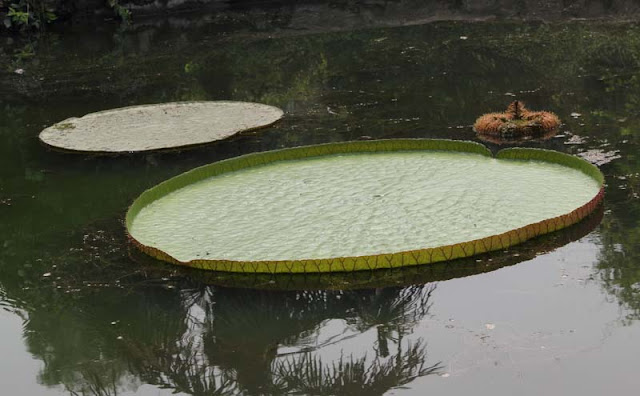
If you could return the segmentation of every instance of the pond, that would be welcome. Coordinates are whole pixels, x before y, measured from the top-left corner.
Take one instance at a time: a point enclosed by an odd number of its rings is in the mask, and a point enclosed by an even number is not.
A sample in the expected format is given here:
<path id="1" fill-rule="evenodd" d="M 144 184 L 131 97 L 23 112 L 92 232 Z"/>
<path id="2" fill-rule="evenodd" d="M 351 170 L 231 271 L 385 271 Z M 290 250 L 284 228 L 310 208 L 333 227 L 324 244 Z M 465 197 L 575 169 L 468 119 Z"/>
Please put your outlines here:
<path id="1" fill-rule="evenodd" d="M 0 56 L 0 317 L 0 385 L 3 393 L 37 395 L 123 395 L 396 394 L 400 395 L 488 393 L 506 395 L 633 393 L 640 384 L 636 369 L 640 363 L 640 157 L 640 24 L 621 22 L 561 21 L 550 23 L 514 21 L 444 21 L 408 26 L 292 27 L 282 10 L 251 14 L 243 19 L 234 12 L 192 23 L 144 22 L 124 30 L 116 26 L 51 32 L 39 38 L 4 39 Z M 582 155 L 599 164 L 607 182 L 604 207 L 578 225 L 504 251 L 422 268 L 328 276 L 231 275 L 190 271 L 144 258 L 127 245 L 123 222 L 128 205 L 145 189 L 194 167 L 248 153 L 311 144 L 363 139 L 408 138 L 441 138 L 479 141 L 470 127 L 479 114 L 503 109 L 516 97 L 532 109 L 554 111 L 564 123 L 557 137 L 524 145 Z M 49 150 L 39 143 L 37 135 L 45 127 L 69 117 L 122 106 L 185 100 L 231 100 L 261 102 L 285 109 L 285 118 L 272 127 L 189 150 L 114 156 L 76 155 Z M 485 142 L 494 152 L 505 146 Z"/>

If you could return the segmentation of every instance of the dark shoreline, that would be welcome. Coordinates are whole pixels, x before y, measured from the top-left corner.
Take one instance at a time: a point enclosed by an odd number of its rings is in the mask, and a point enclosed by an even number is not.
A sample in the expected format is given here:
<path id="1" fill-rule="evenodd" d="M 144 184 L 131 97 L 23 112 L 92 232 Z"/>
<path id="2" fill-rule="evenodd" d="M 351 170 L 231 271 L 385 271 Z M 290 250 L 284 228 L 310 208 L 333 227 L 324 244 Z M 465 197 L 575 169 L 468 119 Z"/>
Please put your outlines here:
<path id="1" fill-rule="evenodd" d="M 470 21 L 492 19 L 511 19 L 527 21 L 598 20 L 633 21 L 640 15 L 640 3 L 632 0 L 566 1 L 553 0 L 533 1 L 498 0 L 332 0 L 328 1 L 314 0 L 295 1 L 291 0 L 120 0 L 116 3 L 131 14 L 131 19 L 127 23 L 133 27 L 154 24 L 185 25 L 198 22 L 197 20 L 252 18 L 257 20 L 256 16 L 273 21 L 282 28 L 305 29 L 322 26 L 329 30 L 347 30 L 365 27 L 376 27 L 413 25 L 445 20 Z M 70 28 L 98 28 L 105 25 L 121 23 L 121 18 L 109 5 L 107 0 L 28 0 L 45 6 L 57 16 L 51 23 L 45 23 L 44 30 L 50 29 L 66 31 Z M 4 20 L 12 0 L 0 0 L 0 20 Z M 13 33 L 3 26 L 0 35 Z"/>

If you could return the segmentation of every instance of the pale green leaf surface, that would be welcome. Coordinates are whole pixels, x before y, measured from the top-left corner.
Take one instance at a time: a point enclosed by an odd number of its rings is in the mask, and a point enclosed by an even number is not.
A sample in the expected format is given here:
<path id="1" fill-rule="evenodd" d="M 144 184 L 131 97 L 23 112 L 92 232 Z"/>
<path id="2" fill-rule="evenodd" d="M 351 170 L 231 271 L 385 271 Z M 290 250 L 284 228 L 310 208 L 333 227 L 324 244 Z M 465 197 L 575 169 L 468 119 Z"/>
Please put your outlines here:
<path id="1" fill-rule="evenodd" d="M 568 213 L 587 203 L 598 194 L 600 183 L 579 169 L 548 162 L 499 159 L 471 153 L 423 151 L 372 153 L 349 153 L 278 162 L 214 176 L 180 188 L 151 202 L 141 209 L 129 225 L 130 234 L 142 244 L 158 248 L 181 261 L 200 259 L 247 261 L 315 259 L 374 255 L 449 245 L 499 234 Z"/>
<path id="2" fill-rule="evenodd" d="M 262 104 L 243 102 L 213 101 L 215 102 L 180 102 L 128 107 L 88 114 L 80 118 L 70 118 L 48 127 L 40 133 L 40 140 L 46 144 L 61 149 L 84 152 L 132 152 L 165 149 L 208 143 L 226 138 L 240 132 L 267 126 L 274 123 L 283 116 L 283 112 L 278 108 Z"/>

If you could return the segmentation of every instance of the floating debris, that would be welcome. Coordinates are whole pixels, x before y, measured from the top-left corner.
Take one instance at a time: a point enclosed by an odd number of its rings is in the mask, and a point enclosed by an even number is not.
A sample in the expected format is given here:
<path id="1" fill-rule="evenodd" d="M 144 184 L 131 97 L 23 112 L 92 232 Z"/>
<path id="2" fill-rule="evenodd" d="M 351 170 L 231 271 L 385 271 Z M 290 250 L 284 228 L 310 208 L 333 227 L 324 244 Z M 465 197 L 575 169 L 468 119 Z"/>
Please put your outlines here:
<path id="1" fill-rule="evenodd" d="M 578 135 L 574 135 L 565 142 L 563 143 L 566 145 L 576 145 L 583 144 L 586 142 L 584 138 Z"/>
<path id="2" fill-rule="evenodd" d="M 573 118 L 578 118 L 582 116 L 582 114 L 581 113 L 573 112 L 569 115 Z"/>
<path id="3" fill-rule="evenodd" d="M 485 323 L 485 328 L 489 330 L 494 330 L 496 326 L 495 324 L 491 323 L 487 323 L 486 325 Z"/>
<path id="4" fill-rule="evenodd" d="M 576 154 L 579 156 L 595 165 L 600 166 L 612 162 L 613 160 L 621 158 L 618 150 L 610 151 L 605 151 L 601 149 L 592 149 Z"/>
<path id="5" fill-rule="evenodd" d="M 501 113 L 491 113 L 485 114 L 478 118 L 474 124 L 473 129 L 480 135 L 487 135 L 505 138 L 519 138 L 525 136 L 545 135 L 551 132 L 555 133 L 561 122 L 556 115 L 550 112 L 542 111 L 531 111 L 526 108 L 523 102 L 516 100 L 511 103 L 505 112 Z"/>
<path id="6" fill-rule="evenodd" d="M 25 73 L 25 70 L 21 68 L 19 68 L 13 71 L 15 72 L 13 73 L 21 75 Z"/>

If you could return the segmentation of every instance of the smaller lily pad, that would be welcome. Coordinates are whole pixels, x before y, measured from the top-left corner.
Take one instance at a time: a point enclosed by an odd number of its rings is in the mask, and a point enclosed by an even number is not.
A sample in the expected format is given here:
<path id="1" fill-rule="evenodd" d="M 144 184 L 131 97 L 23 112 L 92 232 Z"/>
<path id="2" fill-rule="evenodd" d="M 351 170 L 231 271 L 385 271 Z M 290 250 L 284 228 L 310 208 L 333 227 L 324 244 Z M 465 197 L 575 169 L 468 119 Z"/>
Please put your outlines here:
<path id="1" fill-rule="evenodd" d="M 283 111 L 275 107 L 258 103 L 223 101 L 212 101 L 208 102 L 178 102 L 127 107 L 87 114 L 79 118 L 70 118 L 55 124 L 43 130 L 39 136 L 40 140 L 50 146 L 70 151 L 115 153 L 148 151 L 182 147 L 207 143 L 227 138 L 237 133 L 268 126 L 282 118 Z"/>

